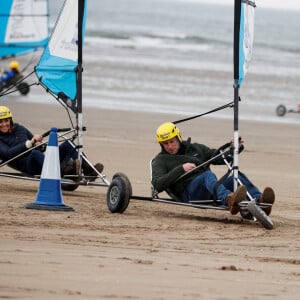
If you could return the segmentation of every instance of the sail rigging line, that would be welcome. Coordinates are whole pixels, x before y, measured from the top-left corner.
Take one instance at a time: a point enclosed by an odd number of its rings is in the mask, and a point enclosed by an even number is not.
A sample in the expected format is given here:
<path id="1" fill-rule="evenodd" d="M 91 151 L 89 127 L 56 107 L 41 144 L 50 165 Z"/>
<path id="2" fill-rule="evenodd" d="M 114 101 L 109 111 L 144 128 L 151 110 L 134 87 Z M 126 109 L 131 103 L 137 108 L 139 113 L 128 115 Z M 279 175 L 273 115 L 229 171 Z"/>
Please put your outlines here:
<path id="1" fill-rule="evenodd" d="M 187 121 L 200 117 L 201 117 L 208 114 L 219 111 L 220 110 L 231 107 L 232 108 L 234 104 L 234 101 L 232 101 L 228 103 L 224 105 L 223 105 L 211 110 L 204 113 L 200 114 L 190 117 L 174 121 L 172 123 L 176 124 Z M 241 101 L 241 99 L 238 100 Z"/>
<path id="2" fill-rule="evenodd" d="M 67 104 L 60 98 L 61 96 L 62 95 L 57 95 L 54 93 L 48 88 L 40 81 L 39 82 L 34 84 L 39 85 L 41 85 L 47 93 L 48 93 L 63 107 L 66 111 L 72 128 L 75 129 L 75 126 L 71 116 L 69 108 Z"/>
<path id="3" fill-rule="evenodd" d="M 37 59 L 34 54 L 35 52 L 36 51 L 32 52 L 32 55 L 28 63 L 21 69 L 21 73 L 25 72 L 28 68 L 30 65 L 35 64 L 35 62 Z M 31 74 L 35 72 L 33 70 L 33 72 Z"/>

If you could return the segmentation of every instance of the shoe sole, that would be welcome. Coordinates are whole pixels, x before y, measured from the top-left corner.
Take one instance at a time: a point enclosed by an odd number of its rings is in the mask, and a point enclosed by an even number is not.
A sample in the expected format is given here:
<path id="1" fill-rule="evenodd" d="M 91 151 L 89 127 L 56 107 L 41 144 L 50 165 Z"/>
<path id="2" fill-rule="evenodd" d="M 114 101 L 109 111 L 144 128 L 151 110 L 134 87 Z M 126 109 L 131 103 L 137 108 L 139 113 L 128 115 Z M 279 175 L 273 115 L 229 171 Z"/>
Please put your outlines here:
<path id="1" fill-rule="evenodd" d="M 268 188 L 267 186 L 263 192 L 260 203 L 264 203 L 273 205 L 275 201 L 275 194 L 272 188 Z M 272 206 L 268 207 L 261 207 L 261 208 L 266 214 L 268 217 L 271 214 Z"/>
<path id="2" fill-rule="evenodd" d="M 275 201 L 275 194 L 273 190 L 274 189 L 269 188 L 265 188 L 261 197 L 262 201 L 260 201 L 264 203 L 273 204 Z"/>
<path id="3" fill-rule="evenodd" d="M 244 200 L 245 200 L 247 193 L 246 187 L 244 186 L 239 186 L 236 192 L 236 193 L 233 204 L 230 210 L 231 214 L 233 215 L 237 214 L 240 210 L 240 208 L 239 203 Z"/>

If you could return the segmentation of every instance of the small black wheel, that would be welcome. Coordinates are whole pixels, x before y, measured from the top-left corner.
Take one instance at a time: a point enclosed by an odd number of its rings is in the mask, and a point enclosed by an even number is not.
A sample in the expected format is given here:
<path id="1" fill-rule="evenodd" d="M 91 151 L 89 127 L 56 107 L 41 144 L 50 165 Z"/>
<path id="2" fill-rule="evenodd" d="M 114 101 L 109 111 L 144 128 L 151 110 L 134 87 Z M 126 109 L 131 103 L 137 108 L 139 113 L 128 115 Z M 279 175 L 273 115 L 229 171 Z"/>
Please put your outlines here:
<path id="1" fill-rule="evenodd" d="M 125 186 L 125 194 L 123 204 L 119 211 L 119 213 L 123 213 L 127 208 L 129 204 L 131 196 L 132 196 L 132 187 L 129 179 L 125 174 L 121 172 L 118 172 L 114 174 L 113 179 L 119 177 L 122 179 Z"/>
<path id="2" fill-rule="evenodd" d="M 107 193 L 107 205 L 110 212 L 115 213 L 123 213 L 127 208 L 129 204 L 132 188 L 127 176 L 124 177 L 120 176 L 115 176 L 109 186 Z"/>
<path id="3" fill-rule="evenodd" d="M 285 115 L 287 111 L 286 107 L 283 105 L 278 105 L 276 109 L 276 111 L 277 115 L 281 117 Z"/>
<path id="4" fill-rule="evenodd" d="M 75 191 L 79 186 L 79 184 L 74 181 L 73 181 L 69 183 L 61 183 L 61 189 L 65 191 Z"/>
<path id="5" fill-rule="evenodd" d="M 19 91 L 22 95 L 25 95 L 29 93 L 30 89 L 29 85 L 25 82 L 21 82 L 17 87 Z"/>
<path id="6" fill-rule="evenodd" d="M 273 229 L 273 223 L 271 220 L 261 208 L 257 205 L 256 204 L 254 200 L 253 201 L 249 201 L 248 205 L 248 209 L 251 214 L 262 224 L 265 228 L 270 230 Z"/>
<path id="7" fill-rule="evenodd" d="M 129 197 L 133 196 L 132 195 L 132 188 L 129 178 L 125 174 L 121 172 L 118 172 L 113 175 L 113 179 L 117 177 L 121 177 L 125 182 L 126 187 L 128 190 L 127 192 L 129 193 Z"/>

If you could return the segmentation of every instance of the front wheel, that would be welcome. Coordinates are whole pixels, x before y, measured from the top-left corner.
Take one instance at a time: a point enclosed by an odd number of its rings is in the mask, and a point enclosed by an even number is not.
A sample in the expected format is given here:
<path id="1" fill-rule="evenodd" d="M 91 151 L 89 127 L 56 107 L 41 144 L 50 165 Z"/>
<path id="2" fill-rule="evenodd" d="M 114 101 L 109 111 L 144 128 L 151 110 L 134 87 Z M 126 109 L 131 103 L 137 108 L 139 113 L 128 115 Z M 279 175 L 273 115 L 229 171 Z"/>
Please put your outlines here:
<path id="1" fill-rule="evenodd" d="M 278 105 L 276 109 L 276 111 L 277 115 L 281 117 L 285 115 L 287 111 L 286 107 L 283 105 Z"/>
<path id="2" fill-rule="evenodd" d="M 262 224 L 265 228 L 270 230 L 273 229 L 273 223 L 271 220 L 261 208 L 257 205 L 256 206 L 255 200 L 248 202 L 248 209 L 251 214 Z"/>
<path id="3" fill-rule="evenodd" d="M 127 208 L 129 204 L 132 191 L 132 188 L 129 179 L 125 175 L 123 176 L 114 176 L 113 180 L 109 186 L 107 193 L 107 205 L 110 212 L 115 213 L 123 213 Z"/>

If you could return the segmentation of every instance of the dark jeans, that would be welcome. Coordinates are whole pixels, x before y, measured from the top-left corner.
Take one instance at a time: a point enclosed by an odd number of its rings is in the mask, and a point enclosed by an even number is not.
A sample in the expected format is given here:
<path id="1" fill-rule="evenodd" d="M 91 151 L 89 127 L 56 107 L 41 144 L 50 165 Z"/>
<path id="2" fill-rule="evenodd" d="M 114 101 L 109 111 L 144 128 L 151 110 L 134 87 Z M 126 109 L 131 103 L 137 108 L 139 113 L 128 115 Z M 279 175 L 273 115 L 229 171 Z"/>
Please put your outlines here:
<path id="1" fill-rule="evenodd" d="M 40 175 L 42 171 L 43 163 L 45 158 L 44 153 L 37 149 L 33 149 L 30 153 L 26 159 L 26 171 L 28 174 L 35 175 Z M 61 170 L 67 161 L 71 158 L 75 159 L 79 156 L 76 150 L 70 143 L 66 141 L 59 145 L 59 151 Z"/>
<path id="2" fill-rule="evenodd" d="M 216 176 L 213 172 L 209 171 L 205 171 L 205 172 L 194 178 L 192 182 L 187 186 L 183 194 L 183 201 L 188 202 L 191 200 L 203 200 L 208 199 L 215 193 L 214 189 L 218 181 Z M 221 182 L 217 188 L 216 193 L 218 199 L 222 201 L 223 204 L 225 204 L 227 195 L 234 190 L 234 180 L 233 176 L 229 176 Z M 252 182 L 247 178 L 245 174 L 239 172 L 239 179 L 241 180 L 242 184 L 246 186 L 247 190 L 253 198 L 258 199 L 261 195 L 261 193 L 256 186 L 254 186 Z"/>

